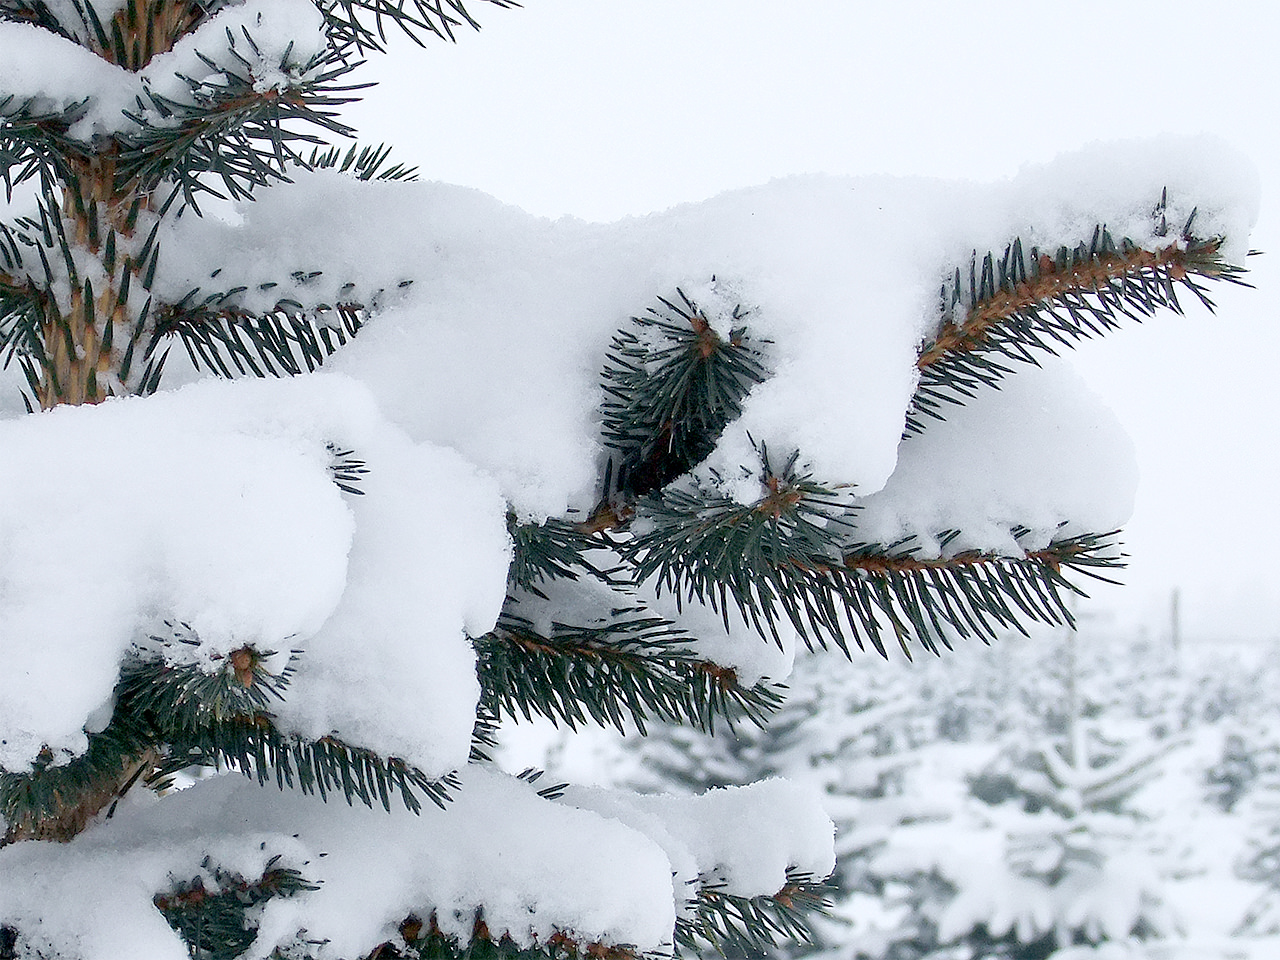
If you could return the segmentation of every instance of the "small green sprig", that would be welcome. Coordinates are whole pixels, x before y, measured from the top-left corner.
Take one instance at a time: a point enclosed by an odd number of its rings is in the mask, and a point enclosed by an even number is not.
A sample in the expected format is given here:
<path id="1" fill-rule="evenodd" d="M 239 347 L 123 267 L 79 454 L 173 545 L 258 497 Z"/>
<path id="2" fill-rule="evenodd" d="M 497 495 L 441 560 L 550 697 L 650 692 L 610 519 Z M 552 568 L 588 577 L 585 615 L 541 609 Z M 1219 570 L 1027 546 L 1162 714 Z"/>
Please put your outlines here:
<path id="1" fill-rule="evenodd" d="M 367 52 L 384 52 L 387 39 L 387 28 L 392 27 L 420 46 L 428 38 L 456 41 L 456 30 L 465 26 L 477 30 L 481 28 L 462 0 L 334 0 L 322 6 L 330 38 L 336 49 L 344 55 L 360 56 Z M 514 0 L 476 0 L 504 10 L 521 6 Z"/>
<path id="2" fill-rule="evenodd" d="M 388 758 L 330 735 L 313 741 L 279 732 L 269 708 L 273 701 L 283 700 L 298 654 L 296 650 L 280 673 L 268 673 L 267 663 L 274 654 L 245 647 L 225 657 L 222 668 L 211 672 L 196 664 L 167 662 L 152 656 L 137 657 L 125 666 L 117 690 L 117 715 L 140 718 L 151 729 L 153 742 L 165 748 L 147 778 L 152 785 L 187 767 L 218 767 L 236 770 L 263 783 L 274 780 L 279 789 L 292 788 L 327 799 L 338 794 L 349 804 L 380 805 L 389 811 L 394 795 L 413 813 L 421 809 L 422 798 L 443 808 L 458 783 L 454 775 L 434 779 L 399 758 Z M 174 632 L 177 642 L 199 642 L 190 632 Z M 166 643 L 171 638 L 153 638 Z"/>
<path id="3" fill-rule="evenodd" d="M 561 579 L 576 579 L 584 573 L 604 583 L 612 582 L 610 574 L 588 559 L 588 554 L 607 546 L 606 542 L 584 530 L 580 525 L 563 519 L 551 518 L 543 522 L 519 522 L 514 514 L 508 514 L 508 529 L 512 538 L 514 550 L 509 580 L 513 587 L 541 596 L 539 584 Z"/>
<path id="4" fill-rule="evenodd" d="M 632 567 L 639 582 L 655 578 L 659 588 L 707 604 L 721 613 L 727 630 L 732 606 L 761 633 L 783 644 L 776 627 L 785 617 L 802 630 L 805 623 L 826 629 L 837 624 L 823 607 L 814 605 L 828 590 L 813 591 L 812 577 L 839 564 L 839 546 L 849 537 L 848 496 L 818 483 L 797 468 L 798 454 L 793 454 L 780 469 L 774 470 L 766 447 L 760 447 L 760 499 L 750 505 L 692 484 L 670 487 L 639 502 L 629 538 L 621 541 L 619 551 Z"/>
<path id="5" fill-rule="evenodd" d="M 416 167 L 407 167 L 399 163 L 386 166 L 392 148 L 385 144 L 362 147 L 353 143 L 345 152 L 335 146 L 324 149 L 318 147 L 314 148 L 305 165 L 307 169 L 327 169 L 348 174 L 361 181 L 414 181 L 418 179 Z"/>
<path id="6" fill-rule="evenodd" d="M 813 939 L 809 924 L 811 917 L 825 914 L 831 905 L 829 884 L 806 874 L 789 871 L 786 883 L 779 892 L 767 896 L 745 897 L 726 893 L 722 885 L 710 884 L 703 885 L 692 903 L 690 915 L 677 920 L 676 943 L 679 950 L 693 956 L 703 955 L 708 946 L 722 957 L 761 957 L 782 943 L 809 944 Z"/>
<path id="7" fill-rule="evenodd" d="M 169 890 L 154 897 L 153 902 L 169 924 L 185 940 L 192 960 L 236 960 L 251 946 L 257 934 L 257 919 L 262 905 L 278 897 L 290 897 L 320 888 L 294 869 L 278 866 L 279 856 L 269 860 L 261 877 L 251 881 L 238 874 L 225 870 L 207 858 L 202 863 L 203 869 L 212 877 L 213 883 L 209 887 L 200 875 L 189 881 L 174 884 Z"/>
<path id="8" fill-rule="evenodd" d="M 240 308 L 236 301 L 243 288 L 224 291 L 192 291 L 178 303 L 165 305 L 158 312 L 151 350 L 159 353 L 167 349 L 164 341 L 177 336 L 196 370 L 208 370 L 226 378 L 246 375 L 287 377 L 317 370 L 326 359 L 356 336 L 364 325 L 368 311 L 365 306 L 354 302 L 305 304 L 295 296 L 303 295 L 303 290 L 277 301 L 271 310 L 258 314 Z"/>
<path id="9" fill-rule="evenodd" d="M 296 145 L 322 146 L 323 140 L 303 127 L 316 128 L 338 136 L 351 136 L 355 131 L 337 119 L 337 109 L 358 99 L 355 93 L 366 85 L 344 82 L 356 64 L 342 61 L 330 48 L 306 64 L 279 63 L 280 74 L 297 77 L 287 89 L 259 88 L 251 64 L 260 54 L 250 34 L 230 38 L 230 62 L 205 61 L 217 71 L 217 81 L 190 79 L 189 103 L 148 92 L 145 109 L 127 115 L 140 129 L 121 135 L 116 177 L 118 186 L 144 192 L 172 182 L 181 198 L 198 212 L 199 195 L 251 199 L 253 188 L 288 180 L 290 169 L 308 165 Z M 211 179 L 219 181 L 225 193 L 212 186 Z"/>
<path id="10" fill-rule="evenodd" d="M 613 452 L 605 487 L 631 497 L 648 494 L 687 472 L 710 453 L 725 426 L 741 413 L 741 403 L 752 388 L 769 377 L 762 342 L 751 337 L 742 321 L 749 315 L 739 306 L 732 311 L 733 326 L 726 337 L 717 331 L 699 305 L 678 289 L 676 299 L 659 298 L 660 307 L 650 307 L 644 316 L 632 317 L 630 325 L 616 332 L 606 359 L 602 382 L 606 398 L 602 406 L 604 439 Z"/>

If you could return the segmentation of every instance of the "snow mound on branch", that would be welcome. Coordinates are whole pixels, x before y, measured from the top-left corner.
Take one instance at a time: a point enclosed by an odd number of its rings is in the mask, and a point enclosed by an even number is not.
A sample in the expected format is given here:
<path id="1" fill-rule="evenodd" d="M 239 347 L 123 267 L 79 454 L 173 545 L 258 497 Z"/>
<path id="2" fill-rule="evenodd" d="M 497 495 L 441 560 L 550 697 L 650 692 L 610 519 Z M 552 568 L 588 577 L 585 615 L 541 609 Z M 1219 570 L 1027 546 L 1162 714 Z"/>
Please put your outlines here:
<path id="1" fill-rule="evenodd" d="M 382 420 L 366 387 L 345 378 L 327 374 L 284 381 L 207 382 L 147 399 L 118 400 L 0 422 L 0 634 L 0 767 L 23 770 L 44 745 L 61 757 L 85 749 L 85 720 L 109 702 L 122 657 L 170 620 L 187 624 L 202 642 L 165 647 L 165 656 L 210 667 L 241 645 L 278 651 L 277 668 L 293 647 L 304 651 L 297 676 L 278 714 L 284 727 L 314 737 L 334 732 L 441 774 L 465 762 L 478 690 L 467 632 L 482 633 L 493 625 L 503 597 L 509 550 L 503 504 L 492 484 L 450 451 L 413 442 Z M 346 497 L 334 482 L 332 445 L 368 462 L 367 497 Z"/>
<path id="2" fill-rule="evenodd" d="M 70 131 L 70 135 L 88 139 L 95 133 L 114 132 L 118 127 L 114 117 L 125 123 L 123 110 L 137 109 L 137 98 L 141 91 L 137 78 L 76 43 L 33 24 L 5 22 L 0 24 L 0 93 L 14 96 L 17 103 L 29 102 L 28 110 L 33 114 L 58 114 L 86 101 L 93 104 Z"/>
<path id="3" fill-rule="evenodd" d="M 192 82 L 200 83 L 202 93 L 216 92 L 227 81 L 220 66 L 224 65 L 239 74 L 247 68 L 257 93 L 273 89 L 283 92 L 303 77 L 304 68 L 328 49 L 323 13 L 311 0 L 251 0 L 225 7 L 178 42 L 170 52 L 155 57 L 141 73 L 149 89 L 157 95 L 179 103 L 193 104 Z"/>
<path id="4" fill-rule="evenodd" d="M 945 421 L 903 441 L 896 469 L 883 490 L 859 502 L 858 533 L 873 542 L 892 543 L 913 536 L 925 555 L 937 556 L 941 551 L 935 535 L 951 528 L 962 533 L 945 547 L 949 555 L 969 550 L 1009 553 L 1045 547 L 1054 536 L 1110 531 L 1119 528 L 1130 516 L 1137 479 L 1132 443 L 1112 414 L 1068 368 L 1057 366 L 1029 367 L 1003 382 L 999 390 L 981 390 L 967 404 L 949 409 Z M 1031 531 L 1015 543 L 1010 528 L 1021 525 Z"/>
<path id="5" fill-rule="evenodd" d="M 419 817 L 395 807 L 390 813 L 263 788 L 235 775 L 205 782 L 162 801 L 137 802 L 66 844 L 23 843 L 0 850 L 0 914 L 26 938 L 24 946 L 79 960 L 113 960 L 121 956 L 181 960 L 187 950 L 153 905 L 152 896 L 199 875 L 214 889 L 203 860 L 254 881 L 276 857 L 278 867 L 295 869 L 320 889 L 268 902 L 260 917 L 257 940 L 245 957 L 260 958 L 296 943 L 326 941 L 315 957 L 365 956 L 379 943 L 396 939 L 399 924 L 411 914 L 435 920 L 444 932 L 468 941 L 480 908 L 489 931 L 529 947 L 564 931 L 582 942 L 600 941 L 654 950 L 670 944 L 676 915 L 672 852 L 682 878 L 732 867 L 734 893 L 777 892 L 789 864 L 819 873 L 831 865 L 831 827 L 813 799 L 780 782 L 693 798 L 644 798 L 593 813 L 592 804 L 545 801 L 528 783 L 470 766 L 454 799 L 443 810 L 428 806 Z"/>
<path id="6" fill-rule="evenodd" d="M 662 846 L 671 862 L 677 882 L 684 889 L 686 905 L 696 894 L 700 884 L 712 884 L 724 894 L 748 898 L 778 894 L 794 873 L 819 880 L 828 877 L 835 868 L 834 829 L 817 789 L 774 778 L 746 786 L 717 789 L 695 796 L 650 795 L 644 796 L 596 788 L 569 787 L 562 802 L 615 819 L 644 832 Z"/>
<path id="7" fill-rule="evenodd" d="M 259 192 L 257 203 L 238 206 L 239 225 L 186 217 L 166 235 L 158 292 L 177 299 L 196 287 L 212 292 L 247 285 L 235 301 L 253 310 L 272 309 L 282 297 L 308 307 L 346 302 L 380 303 L 382 312 L 332 363 L 369 384 L 388 414 L 415 436 L 453 447 L 497 478 L 505 496 L 521 516 L 544 517 L 592 507 L 598 494 L 600 371 L 613 331 L 681 287 L 692 297 L 742 304 L 753 336 L 771 340 L 773 378 L 755 389 L 707 464 L 735 482 L 751 437 L 781 457 L 796 448 L 822 483 L 852 483 L 862 497 L 881 490 L 896 466 L 907 404 L 915 386 L 917 346 L 939 321 L 938 293 L 944 279 L 990 249 L 998 255 L 1013 238 L 1045 248 L 1089 242 L 1096 224 L 1139 241 L 1161 243 L 1152 212 L 1166 187 L 1172 237 L 1195 209 L 1197 234 L 1227 236 L 1227 256 L 1241 260 L 1257 206 L 1257 177 L 1244 161 L 1212 139 L 1168 138 L 1085 150 L 995 185 L 918 179 L 810 177 L 788 179 L 610 225 L 535 218 L 474 191 L 437 183 L 364 183 L 323 171 Z M 1131 494 L 1123 486 L 1114 501 L 1101 485 L 1092 493 L 1102 515 L 1122 514 Z M 1053 387 L 1063 418 L 1093 416 L 1093 406 Z M 1056 456 L 1069 461 L 1082 431 L 1057 438 Z M 941 500 L 931 506 L 945 526 L 957 525 Z M 1034 504 L 1036 489 L 1018 490 L 1021 501 Z"/>

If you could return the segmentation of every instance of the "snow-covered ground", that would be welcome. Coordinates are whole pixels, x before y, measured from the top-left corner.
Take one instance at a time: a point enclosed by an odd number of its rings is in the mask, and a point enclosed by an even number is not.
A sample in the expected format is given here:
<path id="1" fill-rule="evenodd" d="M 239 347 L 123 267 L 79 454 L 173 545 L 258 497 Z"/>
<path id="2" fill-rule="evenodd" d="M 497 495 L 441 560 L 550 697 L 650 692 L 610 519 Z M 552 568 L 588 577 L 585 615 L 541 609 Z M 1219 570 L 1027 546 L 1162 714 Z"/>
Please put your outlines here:
<path id="1" fill-rule="evenodd" d="M 831 958 L 931 957 L 946 958 L 1045 957 L 1061 960 L 1271 960 L 1280 954 L 1280 649 L 1258 643 L 1197 646 L 1174 653 L 1169 644 L 1087 631 L 1072 638 L 1064 631 L 963 647 L 936 660 L 884 662 L 868 656 L 844 664 L 831 655 L 798 659 L 783 737 L 746 728 L 711 739 L 671 729 L 641 741 L 591 739 L 587 747 L 523 730 L 510 738 L 509 762 L 542 756 L 556 773 L 676 791 L 782 773 L 823 786 L 838 831 L 840 889 L 832 917 L 817 924 L 824 956 Z M 1073 740 L 1088 758 L 1083 771 L 1070 761 Z"/>

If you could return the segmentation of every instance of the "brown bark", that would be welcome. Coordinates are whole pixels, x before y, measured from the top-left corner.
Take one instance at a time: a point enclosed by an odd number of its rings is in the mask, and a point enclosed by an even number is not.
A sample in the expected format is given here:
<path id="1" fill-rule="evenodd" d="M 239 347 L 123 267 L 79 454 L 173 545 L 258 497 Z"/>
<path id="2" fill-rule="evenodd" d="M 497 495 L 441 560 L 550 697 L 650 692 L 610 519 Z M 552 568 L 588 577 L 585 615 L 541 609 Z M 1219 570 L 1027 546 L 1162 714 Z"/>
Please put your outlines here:
<path id="1" fill-rule="evenodd" d="M 128 315 L 128 305 L 119 302 L 124 270 L 133 271 L 135 280 L 144 266 L 128 258 L 134 236 L 130 213 L 136 203 L 153 210 L 150 197 L 140 197 L 135 182 L 121 182 L 117 175 L 116 145 L 109 140 L 99 151 L 65 156 L 72 177 L 62 187 L 62 222 L 67 241 L 77 250 L 86 251 L 106 268 L 107 282 L 95 284 L 92 299 L 86 298 L 83 282 L 70 292 L 70 304 L 46 303 L 47 317 L 40 332 L 47 359 L 36 398 L 43 410 L 64 403 L 79 404 L 100 402 L 118 388 L 123 349 L 136 318 Z M 142 68 L 155 56 L 169 51 L 204 16 L 200 6 L 188 0 L 129 0 L 107 26 L 107 34 L 121 37 L 121 46 L 90 41 L 87 46 L 104 59 L 134 72 Z M 116 263 L 104 264 L 104 246 L 111 232 L 115 233 Z"/>
<path id="2" fill-rule="evenodd" d="M 155 766 L 159 759 L 159 753 L 150 749 L 138 757 L 129 759 L 122 763 L 119 775 L 89 786 L 72 797 L 58 797 L 57 811 L 42 817 L 31 816 L 21 817 L 11 823 L 0 842 L 0 846 L 24 840 L 42 840 L 60 842 L 68 842 L 85 829 L 89 822 L 105 808 L 123 795 L 129 786 Z"/>
<path id="3" fill-rule="evenodd" d="M 85 287 L 83 279 L 70 290 L 70 304 L 47 303 L 41 337 L 45 351 L 45 364 L 37 398 L 42 410 L 64 403 L 76 404 L 97 403 L 111 395 L 119 381 L 123 345 L 132 327 L 127 304 L 119 302 L 124 272 L 131 271 L 135 280 L 141 268 L 129 256 L 135 237 L 129 214 L 137 198 L 134 191 L 117 183 L 114 148 L 107 152 L 66 158 L 73 177 L 63 188 L 61 216 L 67 243 L 100 264 L 108 276 L 104 284 L 99 276 L 97 287 Z M 114 248 L 114 263 L 105 263 L 107 242 Z"/>
<path id="4" fill-rule="evenodd" d="M 922 371 L 952 353 L 969 351 L 981 345 L 992 326 L 1033 305 L 1070 293 L 1092 293 L 1104 288 L 1117 279 L 1147 271 L 1167 271 L 1171 279 L 1178 280 L 1186 276 L 1186 251 L 1175 244 L 1157 252 L 1140 249 L 1121 254 L 1111 254 L 1058 271 L 1050 257 L 1041 257 L 1039 275 L 1015 285 L 1011 290 L 999 290 L 989 299 L 976 303 L 961 323 L 946 323 L 933 342 L 919 356 L 916 367 Z"/>

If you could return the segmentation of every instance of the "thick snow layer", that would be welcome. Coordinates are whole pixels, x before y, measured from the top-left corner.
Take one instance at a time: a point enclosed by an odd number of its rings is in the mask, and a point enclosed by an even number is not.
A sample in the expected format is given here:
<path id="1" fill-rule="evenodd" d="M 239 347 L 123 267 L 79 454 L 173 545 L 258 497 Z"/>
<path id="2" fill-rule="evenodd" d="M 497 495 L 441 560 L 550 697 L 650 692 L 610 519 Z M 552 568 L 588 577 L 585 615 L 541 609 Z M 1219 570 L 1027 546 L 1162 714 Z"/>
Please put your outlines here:
<path id="1" fill-rule="evenodd" d="M 284 381 L 206 382 L 166 395 L 54 411 L 0 423 L 0 631 L 0 766 L 19 770 L 44 746 L 74 752 L 84 748 L 84 720 L 108 700 L 124 653 L 167 619 L 188 623 L 203 643 L 169 652 L 204 664 L 241 646 L 303 652 L 297 676 L 279 715 L 285 725 L 308 735 L 338 734 L 443 774 L 466 760 L 477 690 L 467 632 L 489 630 L 502 602 L 509 556 L 504 506 L 493 485 L 451 451 L 413 442 L 382 420 L 366 388 L 346 378 L 326 374 Z M 332 480 L 330 443 L 368 462 L 367 497 L 347 497 Z"/>
<path id="2" fill-rule="evenodd" d="M 73 135 L 87 139 L 96 133 L 115 132 L 125 121 L 123 110 L 137 110 L 141 87 L 137 78 L 72 41 L 32 24 L 5 22 L 0 24 L 0 94 L 14 96 L 18 103 L 29 102 L 28 112 L 35 115 L 60 113 L 83 102 L 88 108 L 75 125 Z"/>
<path id="3" fill-rule="evenodd" d="M 1016 553 L 1020 546 L 1010 537 L 1010 528 L 1021 524 L 1032 531 L 1020 540 L 1021 549 L 1040 549 L 1056 533 L 1106 532 L 1119 528 L 1129 517 L 1137 479 L 1132 443 L 1114 418 L 1070 370 L 1058 364 L 1026 368 L 994 390 L 980 391 L 970 402 L 947 410 L 947 420 L 903 441 L 896 469 L 882 490 L 859 503 L 857 534 L 869 542 L 892 543 L 912 535 L 927 556 L 940 552 L 935 536 L 948 529 L 962 531 L 946 548 L 952 553 L 973 549 Z"/>
<path id="4" fill-rule="evenodd" d="M 159 127 L 168 123 L 163 113 L 154 109 L 149 94 L 176 104 L 192 104 L 195 97 L 215 96 L 227 81 L 227 72 L 248 73 L 257 92 L 288 89 L 304 78 L 312 60 L 326 50 L 323 16 L 311 0 L 247 0 L 224 8 L 179 42 L 173 50 L 156 56 L 135 74 L 109 63 L 82 45 L 31 24 L 0 22 L 0 96 L 13 95 L 17 103 L 30 102 L 31 113 L 60 113 L 77 106 L 76 118 L 67 131 L 69 137 L 87 142 L 104 135 L 138 133 L 140 118 Z M 82 22 L 67 3 L 60 17 L 74 35 L 83 36 Z M 93 4 L 105 23 L 119 4 Z"/>
<path id="5" fill-rule="evenodd" d="M 640 830 L 662 845 L 673 866 L 677 883 L 683 885 L 688 899 L 695 895 L 699 884 L 717 885 L 727 894 L 745 897 L 774 895 L 782 890 L 792 872 L 823 880 L 835 868 L 834 829 L 816 789 L 774 778 L 742 787 L 731 787 L 685 797 L 662 795 L 641 796 L 595 788 L 569 788 L 563 802 L 616 819 Z"/>
<path id="6" fill-rule="evenodd" d="M 277 866 L 296 869 L 320 889 L 288 899 L 273 898 L 261 913 L 257 939 L 246 958 L 268 957 L 276 947 L 287 948 L 305 931 L 307 941 L 328 941 L 314 957 L 363 957 L 381 942 L 396 939 L 398 925 L 412 913 L 425 920 L 433 914 L 444 932 L 469 940 L 479 909 L 493 935 L 509 934 L 521 946 L 545 941 L 558 931 L 571 931 L 583 940 L 633 944 L 651 950 L 671 941 L 675 914 L 670 864 L 660 845 L 628 825 L 542 798 L 525 782 L 471 767 L 453 801 L 443 810 L 428 806 L 419 817 L 397 807 L 389 813 L 262 786 L 235 775 L 205 782 L 171 797 L 130 806 L 66 844 L 28 842 L 0 849 L 0 916 L 20 931 L 28 948 L 76 960 L 115 960 L 123 956 L 181 960 L 188 951 L 151 902 L 154 895 L 200 875 L 213 882 L 202 860 L 254 880 L 277 855 Z"/>
<path id="7" fill-rule="evenodd" d="M 239 224 L 185 217 L 166 234 L 158 292 L 176 299 L 196 287 L 214 292 L 244 285 L 243 305 L 267 310 L 283 297 L 310 307 L 347 301 L 380 302 L 383 311 L 333 364 L 370 384 L 387 413 L 416 437 L 452 446 L 497 478 L 505 496 L 522 516 L 556 515 L 593 505 L 601 453 L 596 416 L 601 366 L 613 330 L 680 288 L 710 305 L 733 301 L 752 311 L 747 321 L 754 335 L 771 340 L 773 378 L 754 390 L 708 463 L 736 481 L 749 436 L 777 453 L 799 449 L 820 481 L 853 484 L 863 497 L 881 489 L 895 468 L 906 407 L 915 383 L 916 344 L 934 328 L 940 282 L 976 251 L 1000 250 L 1016 236 L 1045 248 L 1088 241 L 1097 223 L 1134 240 L 1169 243 L 1153 234 L 1152 210 L 1168 186 L 1168 218 L 1176 232 L 1195 207 L 1197 233 L 1226 235 L 1228 256 L 1241 259 L 1256 210 L 1257 179 L 1244 162 L 1213 140 L 1170 138 L 1089 149 L 992 185 L 911 179 L 806 177 L 784 180 L 608 225 L 537 219 L 473 191 L 436 183 L 358 183 L 331 173 L 299 176 L 297 183 L 272 187 L 238 208 Z M 1075 430 L 1055 436 L 1057 459 L 1069 462 L 1080 452 L 1067 444 L 1088 436 L 1095 405 L 1053 385 L 1054 422 L 1077 421 Z M 1120 516 L 1130 495 L 1126 484 L 1117 496 L 1095 489 L 1099 513 Z M 1056 513 L 1064 503 L 1040 503 L 1030 487 L 1014 498 L 1040 516 Z M 944 526 L 958 526 L 945 497 L 927 506 Z"/>
<path id="8" fill-rule="evenodd" d="M 255 880 L 277 856 L 276 866 L 295 869 L 320 889 L 268 902 L 259 919 L 258 938 L 245 957 L 261 958 L 298 940 L 325 941 L 318 958 L 360 957 L 397 934 L 398 925 L 411 914 L 434 918 L 445 933 L 468 940 L 479 910 L 490 932 L 529 947 L 563 931 L 585 942 L 622 943 L 653 951 L 671 943 L 676 914 L 700 882 L 724 882 L 727 892 L 747 896 L 777 893 L 786 883 L 788 869 L 824 878 L 834 866 L 832 827 L 815 793 L 778 780 L 691 797 L 635 797 L 607 791 L 575 790 L 562 801 L 546 801 L 524 782 L 473 765 L 465 770 L 460 788 L 445 809 L 426 807 L 418 817 L 398 807 L 388 813 L 259 786 L 234 774 L 207 781 L 162 800 L 134 794 L 112 820 L 99 823 L 68 844 L 27 842 L 0 849 L 0 916 L 21 933 L 23 947 L 76 960 L 111 960 L 126 955 L 156 960 L 186 956 L 185 948 L 154 907 L 152 897 L 199 875 L 212 890 L 214 879 L 202 862 Z"/>
<path id="9" fill-rule="evenodd" d="M 1007 529 L 1022 524 L 1042 541 L 1060 526 L 1110 528 L 1123 521 L 1132 492 L 1128 448 L 1093 400 L 1060 373 L 1027 370 L 903 444 L 904 413 L 915 385 L 917 348 L 937 321 L 937 288 L 955 266 L 1020 234 L 1026 244 L 1077 243 L 1104 221 L 1114 234 L 1153 240 L 1150 209 L 1166 185 L 1175 226 L 1197 205 L 1199 231 L 1226 234 L 1239 254 L 1251 223 L 1254 185 L 1232 157 L 1199 140 L 1094 150 L 995 185 L 814 177 L 787 180 L 611 225 L 539 220 L 472 191 L 438 184 L 361 183 L 327 172 L 266 190 L 226 221 L 185 216 L 167 226 L 155 292 L 162 300 L 242 286 L 241 306 L 267 310 L 284 299 L 318 311 L 349 300 L 377 306 L 369 325 L 324 374 L 284 381 L 200 384 L 160 396 L 0 421 L 0 766 L 21 770 L 44 744 L 65 755 L 83 748 L 85 723 L 100 720 L 122 657 L 165 617 L 189 622 L 203 644 L 167 654 L 207 665 L 245 643 L 302 653 L 279 722 L 306 737 L 335 733 L 439 774 L 465 763 L 477 692 L 467 635 L 489 630 L 502 603 L 510 551 L 505 509 L 535 518 L 591 508 L 600 494 L 599 376 L 611 334 L 679 287 L 723 321 L 726 305 L 742 304 L 753 335 L 767 340 L 773 378 L 753 392 L 708 462 L 745 499 L 755 481 L 739 484 L 754 439 L 781 456 L 796 448 L 819 481 L 855 485 L 863 523 L 879 540 L 964 529 L 954 548 L 1013 549 Z M 25 842 L 0 850 L 0 913 L 49 946 L 92 957 L 184 955 L 150 904 L 155 891 L 198 872 L 204 857 L 251 877 L 275 855 L 325 886 L 263 911 L 258 957 L 305 932 L 337 957 L 365 953 L 410 912 L 434 909 L 445 930 L 466 935 L 481 905 L 490 928 L 531 944 L 557 930 L 650 948 L 663 945 L 692 877 L 724 882 L 741 895 L 777 892 L 789 868 L 821 875 L 831 867 L 831 825 L 811 797 L 783 783 L 674 800 L 572 792 L 561 805 L 542 800 L 526 785 L 468 770 L 460 797 L 447 811 L 384 814 L 223 779 L 121 814 L 62 847 Z M 976 895 L 955 908 L 948 930 L 980 916 L 994 928 L 1052 926 L 1073 920 L 1020 878 L 999 905 Z M 747 677 L 784 675 L 791 654 L 720 623 L 706 650 Z M 368 463 L 362 497 L 342 493 L 333 481 L 331 444 Z M 1121 932 L 1134 902 L 1110 890 L 1087 902 L 1107 931 Z M 1003 850 L 959 856 L 934 843 L 913 860 L 1002 863 Z M 47 918 L 50 902 L 75 913 Z M 49 97 L 74 97 L 50 81 Z"/>

